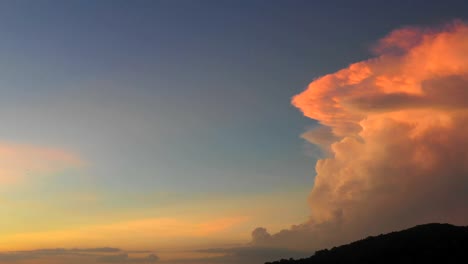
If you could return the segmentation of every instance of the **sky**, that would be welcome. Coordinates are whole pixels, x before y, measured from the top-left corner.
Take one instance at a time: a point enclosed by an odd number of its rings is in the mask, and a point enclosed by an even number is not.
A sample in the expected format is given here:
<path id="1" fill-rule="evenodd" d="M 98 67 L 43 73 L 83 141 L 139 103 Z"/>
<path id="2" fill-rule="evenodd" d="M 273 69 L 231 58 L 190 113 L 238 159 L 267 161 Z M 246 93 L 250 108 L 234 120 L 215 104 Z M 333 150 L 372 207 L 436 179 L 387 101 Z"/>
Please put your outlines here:
<path id="1" fill-rule="evenodd" d="M 466 225 L 468 217 L 464 209 L 468 206 L 468 139 L 467 93 L 468 81 L 468 4 L 464 1 L 358 1 L 181 1 L 92 1 L 0 0 L 0 58 L 0 122 L 0 263 L 262 263 L 267 260 L 311 255 L 314 250 L 374 234 L 432 221 Z"/>

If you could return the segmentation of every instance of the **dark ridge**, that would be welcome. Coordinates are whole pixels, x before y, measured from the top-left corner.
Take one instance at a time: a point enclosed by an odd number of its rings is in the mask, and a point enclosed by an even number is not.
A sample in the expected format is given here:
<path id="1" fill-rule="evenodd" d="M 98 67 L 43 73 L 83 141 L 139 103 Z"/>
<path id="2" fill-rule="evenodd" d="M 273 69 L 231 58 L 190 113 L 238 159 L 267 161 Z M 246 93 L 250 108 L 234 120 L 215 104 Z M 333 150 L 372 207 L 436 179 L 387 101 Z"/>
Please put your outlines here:
<path id="1" fill-rule="evenodd" d="M 468 263 L 468 226 L 455 226 L 448 224 L 440 224 L 434 223 L 430 224 L 421 225 L 401 231 L 373 236 L 344 245 L 330 249 L 318 250 L 312 257 L 295 260 L 293 259 L 268 262 L 264 264 L 311 264 L 334 263 L 355 263 L 364 264 L 369 263 L 384 264 L 389 263 L 393 264 L 422 263 Z"/>

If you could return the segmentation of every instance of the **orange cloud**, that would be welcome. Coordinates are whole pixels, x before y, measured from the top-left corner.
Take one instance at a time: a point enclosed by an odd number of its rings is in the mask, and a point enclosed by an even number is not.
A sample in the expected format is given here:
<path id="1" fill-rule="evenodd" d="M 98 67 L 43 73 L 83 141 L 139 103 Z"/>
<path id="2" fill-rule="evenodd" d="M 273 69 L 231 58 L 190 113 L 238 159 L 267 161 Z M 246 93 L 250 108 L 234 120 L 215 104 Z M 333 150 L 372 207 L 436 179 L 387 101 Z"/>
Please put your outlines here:
<path id="1" fill-rule="evenodd" d="M 31 175 L 41 175 L 53 173 L 69 168 L 81 166 L 84 163 L 74 154 L 63 150 L 43 147 L 14 144 L 2 142 L 0 145 L 0 184 L 16 183 Z"/>
<path id="2" fill-rule="evenodd" d="M 378 57 L 354 64 L 337 72 L 323 76 L 312 82 L 307 89 L 293 98 L 292 103 L 308 117 L 317 120 L 323 126 L 303 136 L 310 141 L 326 147 L 330 152 L 328 157 L 317 162 L 315 182 L 309 198 L 311 213 L 310 221 L 273 235 L 264 234 L 263 243 L 287 246 L 299 238 L 313 247 L 327 246 L 347 240 L 356 239 L 369 234 L 388 231 L 425 222 L 448 222 L 465 225 L 468 221 L 468 121 L 468 25 L 457 21 L 438 29 L 406 28 L 392 32 L 380 42 L 376 49 Z"/>

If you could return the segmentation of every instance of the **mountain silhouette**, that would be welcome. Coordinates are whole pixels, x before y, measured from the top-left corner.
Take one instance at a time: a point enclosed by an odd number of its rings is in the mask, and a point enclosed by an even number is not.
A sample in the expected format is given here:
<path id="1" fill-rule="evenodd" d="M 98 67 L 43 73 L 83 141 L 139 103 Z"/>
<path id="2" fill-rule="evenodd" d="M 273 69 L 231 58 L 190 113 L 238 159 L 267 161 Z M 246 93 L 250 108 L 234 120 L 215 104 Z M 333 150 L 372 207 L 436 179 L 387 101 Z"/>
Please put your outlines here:
<path id="1" fill-rule="evenodd" d="M 383 264 L 390 263 L 394 264 L 421 263 L 468 263 L 468 226 L 456 226 L 448 224 L 441 224 L 433 223 L 417 226 L 404 230 L 370 237 L 344 245 L 330 249 L 318 250 L 312 257 L 295 260 L 291 259 L 287 260 L 283 259 L 279 261 L 267 262 L 264 264 L 291 264 L 356 263 L 363 264 L 372 263 Z"/>

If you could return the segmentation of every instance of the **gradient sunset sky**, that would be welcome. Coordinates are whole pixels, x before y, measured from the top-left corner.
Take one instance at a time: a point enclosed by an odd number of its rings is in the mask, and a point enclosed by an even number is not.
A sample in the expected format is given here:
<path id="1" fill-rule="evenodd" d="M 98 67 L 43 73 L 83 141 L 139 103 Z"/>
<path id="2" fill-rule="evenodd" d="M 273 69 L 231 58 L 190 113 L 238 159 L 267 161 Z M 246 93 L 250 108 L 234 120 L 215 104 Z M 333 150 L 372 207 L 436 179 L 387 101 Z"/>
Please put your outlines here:
<path id="1" fill-rule="evenodd" d="M 388 77 L 387 68 L 403 65 L 386 60 L 388 53 L 375 50 L 380 39 L 386 45 L 394 45 L 392 36 L 400 42 L 421 35 L 422 47 L 440 47 L 425 38 L 444 38 L 442 25 L 456 24 L 448 30 L 447 44 L 461 54 L 468 45 L 464 20 L 468 19 L 468 1 L 344 1 L 210 1 L 122 1 L 118 0 L 82 1 L 13 0 L 0 2 L 0 55 L 2 59 L 0 74 L 0 247 L 0 263 L 247 263 L 310 253 L 300 240 L 288 249 L 275 239 L 296 231 L 310 224 L 312 207 L 314 223 L 330 222 L 329 215 L 340 212 L 346 201 L 338 201 L 340 210 L 329 212 L 313 210 L 314 206 L 331 208 L 338 205 L 318 203 L 328 195 L 313 188 L 317 160 L 328 155 L 328 149 L 307 142 L 308 132 L 316 128 L 332 129 L 335 137 L 351 138 L 356 136 L 325 116 L 325 108 L 310 110 L 310 95 L 303 91 L 317 78 L 346 68 L 353 63 L 381 55 L 382 63 L 365 62 L 363 67 L 351 68 L 348 80 L 377 69 Z M 466 64 L 446 74 L 443 56 L 437 59 L 437 74 L 431 72 L 424 76 L 411 72 L 424 85 L 436 78 L 456 76 L 465 81 L 450 80 L 450 90 L 463 99 L 468 95 L 457 90 L 460 85 L 466 88 Z M 388 101 L 375 94 L 357 99 L 333 90 L 333 96 L 350 104 L 369 120 L 377 117 L 369 112 Z M 441 115 L 440 120 L 453 119 L 463 132 L 467 120 L 447 113 L 448 100 L 427 99 L 429 106 L 409 99 L 402 104 L 432 109 Z M 368 228 L 369 232 L 412 223 L 412 220 Z M 466 157 L 467 153 L 463 139 L 458 145 L 458 156 Z M 420 46 L 397 46 L 410 54 Z M 392 30 L 409 27 L 403 34 L 388 35 Z M 466 111 L 467 105 L 454 103 L 461 112 Z M 467 219 L 464 212 L 449 219 Z M 401 55 L 408 61 L 418 61 L 411 56 Z M 437 167 L 438 172 L 452 168 Z M 432 31 L 413 28 L 437 28 Z M 317 82 L 308 87 L 322 86 Z M 403 88 L 397 93 L 409 92 Z"/>

